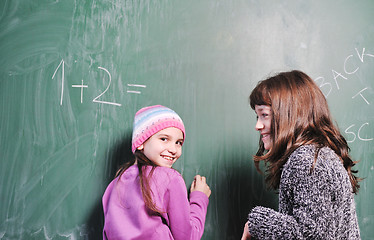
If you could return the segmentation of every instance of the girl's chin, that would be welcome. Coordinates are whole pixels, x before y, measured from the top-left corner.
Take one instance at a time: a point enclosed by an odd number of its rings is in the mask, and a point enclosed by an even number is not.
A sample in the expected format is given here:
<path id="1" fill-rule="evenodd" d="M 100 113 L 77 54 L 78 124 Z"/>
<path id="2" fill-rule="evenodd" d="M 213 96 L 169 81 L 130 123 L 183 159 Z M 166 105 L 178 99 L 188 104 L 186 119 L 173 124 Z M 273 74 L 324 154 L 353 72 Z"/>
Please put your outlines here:
<path id="1" fill-rule="evenodd" d="M 264 147 L 266 150 L 270 150 L 271 148 L 271 144 L 267 142 L 263 142 L 264 146 Z"/>

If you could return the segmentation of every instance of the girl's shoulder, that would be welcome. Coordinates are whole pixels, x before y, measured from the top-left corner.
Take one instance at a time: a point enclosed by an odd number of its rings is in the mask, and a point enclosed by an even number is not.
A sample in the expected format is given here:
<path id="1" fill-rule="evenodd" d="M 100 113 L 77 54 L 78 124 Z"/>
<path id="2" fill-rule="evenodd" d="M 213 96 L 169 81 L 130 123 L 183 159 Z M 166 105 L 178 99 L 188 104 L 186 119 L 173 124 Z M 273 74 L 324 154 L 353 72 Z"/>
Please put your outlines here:
<path id="1" fill-rule="evenodd" d="M 312 145 L 302 145 L 293 151 L 288 158 L 287 162 L 283 165 L 282 169 L 281 178 L 281 185 L 286 186 L 294 184 L 294 182 L 300 179 L 304 179 L 310 175 L 310 171 L 312 168 L 315 157 L 316 146 Z"/>
<path id="2" fill-rule="evenodd" d="M 152 175 L 157 178 L 159 178 L 167 180 L 172 181 L 176 179 L 181 179 L 182 177 L 180 173 L 176 170 L 172 168 L 157 166 L 154 170 Z M 152 167 L 148 166 L 150 167 L 147 167 L 147 171 L 151 172 Z"/>
<path id="3" fill-rule="evenodd" d="M 165 174 L 171 176 L 178 176 L 178 177 L 182 175 L 176 170 L 172 168 L 167 167 L 157 166 L 155 169 L 155 171 L 159 172 L 161 174 Z"/>
<path id="4" fill-rule="evenodd" d="M 335 151 L 328 147 L 324 147 L 319 150 L 318 157 L 325 159 L 329 159 L 331 160 L 336 159 L 340 159 L 340 158 L 335 152 Z"/>
<path id="5" fill-rule="evenodd" d="M 171 168 L 158 166 L 154 170 L 152 176 L 150 180 L 152 185 L 154 183 L 153 187 L 160 193 L 164 192 L 169 191 L 172 189 L 186 189 L 185 181 L 184 180 L 180 173 L 176 170 Z"/>
<path id="6" fill-rule="evenodd" d="M 171 168 L 158 166 L 153 169 L 152 176 L 164 177 L 173 178 L 177 178 L 182 177 L 180 173 L 176 170 Z M 138 166 L 136 165 L 132 165 L 124 172 L 121 178 L 123 177 L 126 178 L 133 178 L 138 176 L 139 174 Z M 153 167 L 151 166 L 146 166 L 145 168 L 145 172 L 147 175 L 151 173 Z"/>
<path id="7" fill-rule="evenodd" d="M 305 163 L 306 161 L 314 159 L 316 151 L 316 146 L 314 145 L 302 145 L 294 150 L 290 155 L 286 164 L 298 164 Z"/>
<path id="8" fill-rule="evenodd" d="M 158 166 L 156 167 L 148 166 L 147 165 L 143 171 L 143 175 L 150 177 L 149 180 L 157 185 L 162 185 L 166 186 L 172 183 L 180 184 L 185 182 L 184 181 L 182 175 L 176 170 L 171 168 Z M 124 183 L 124 182 L 128 181 L 132 182 L 139 177 L 139 172 L 138 167 L 137 165 L 133 165 L 127 169 L 122 175 L 119 181 Z M 118 177 L 117 178 L 113 180 L 113 182 L 117 181 Z"/>
<path id="9" fill-rule="evenodd" d="M 283 169 L 285 171 L 296 171 L 300 173 L 306 172 L 310 172 L 309 171 L 312 166 L 314 162 L 316 151 L 317 149 L 315 145 L 302 145 L 293 151 L 288 158 L 287 162 L 284 164 Z"/>
<path id="10" fill-rule="evenodd" d="M 295 149 L 290 156 L 290 159 L 292 156 L 299 155 L 314 155 L 316 150 L 316 146 L 312 144 L 308 145 L 303 145 Z"/>
<path id="11" fill-rule="evenodd" d="M 317 146 L 311 144 L 309 145 L 303 145 L 299 147 L 293 152 L 292 152 L 284 166 L 284 169 L 295 169 L 303 171 L 309 173 L 311 169 L 317 160 L 316 166 L 320 165 L 321 162 L 329 162 L 333 163 L 335 159 L 340 159 L 336 154 L 331 148 L 327 147 L 318 148 Z M 323 159 L 323 161 L 319 161 L 316 159 Z M 331 161 L 325 161 L 327 160 L 333 160 Z M 318 156 L 315 155 L 318 154 Z"/>
<path id="12" fill-rule="evenodd" d="M 319 158 L 328 159 L 334 159 L 339 158 L 334 151 L 330 148 L 326 146 L 318 148 L 318 147 L 312 144 L 308 145 L 303 145 L 299 147 L 290 154 L 289 160 L 301 159 L 312 160 L 314 163 L 314 160 L 316 156 L 317 150 L 318 152 L 318 156 Z"/>

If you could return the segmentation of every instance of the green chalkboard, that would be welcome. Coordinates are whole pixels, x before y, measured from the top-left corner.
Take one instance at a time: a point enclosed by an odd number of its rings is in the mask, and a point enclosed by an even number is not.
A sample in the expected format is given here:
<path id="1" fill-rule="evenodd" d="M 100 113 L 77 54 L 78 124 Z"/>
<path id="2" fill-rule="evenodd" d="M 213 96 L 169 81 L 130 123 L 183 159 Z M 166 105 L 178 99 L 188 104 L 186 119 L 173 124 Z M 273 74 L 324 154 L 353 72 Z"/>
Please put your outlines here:
<path id="1" fill-rule="evenodd" d="M 174 166 L 184 177 L 188 186 L 196 173 L 207 176 L 212 192 L 203 239 L 239 239 L 249 210 L 259 204 L 277 209 L 277 194 L 266 189 L 263 176 L 256 172 L 251 157 L 256 151 L 259 136 L 254 129 L 255 115 L 248 105 L 248 96 L 257 82 L 273 72 L 294 69 L 303 70 L 315 79 L 327 97 L 334 117 L 350 144 L 352 157 L 360 162 L 357 167 L 360 177 L 365 178 L 356 199 L 362 239 L 374 239 L 374 89 L 374 2 L 370 0 L 353 1 L 247 0 L 137 0 L 2 0 L 0 7 L 0 239 L 100 239 L 103 223 L 101 197 L 118 166 L 131 156 L 130 147 L 133 116 L 138 109 L 148 105 L 161 104 L 176 110 L 184 120 L 187 130 L 187 137 L 182 157 Z"/>

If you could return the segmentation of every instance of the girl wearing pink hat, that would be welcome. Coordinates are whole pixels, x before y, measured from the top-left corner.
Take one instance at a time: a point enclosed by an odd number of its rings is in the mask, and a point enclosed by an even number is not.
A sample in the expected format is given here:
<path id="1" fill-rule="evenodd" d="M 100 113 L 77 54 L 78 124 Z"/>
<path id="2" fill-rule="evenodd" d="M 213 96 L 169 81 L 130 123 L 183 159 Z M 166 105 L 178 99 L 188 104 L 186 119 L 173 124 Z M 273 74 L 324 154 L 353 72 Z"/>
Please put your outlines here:
<path id="1" fill-rule="evenodd" d="M 185 137 L 185 129 L 182 120 L 172 109 L 159 105 L 141 108 L 135 115 L 132 140 L 132 148 L 135 158 L 119 169 L 115 178 L 107 188 L 102 199 L 105 221 L 103 233 L 103 239 L 184 239 L 199 239 L 203 236 L 207 208 L 211 191 L 204 176 L 196 175 L 190 189 L 191 193 L 188 200 L 186 185 L 180 173 L 171 168 L 182 154 L 182 147 Z"/>

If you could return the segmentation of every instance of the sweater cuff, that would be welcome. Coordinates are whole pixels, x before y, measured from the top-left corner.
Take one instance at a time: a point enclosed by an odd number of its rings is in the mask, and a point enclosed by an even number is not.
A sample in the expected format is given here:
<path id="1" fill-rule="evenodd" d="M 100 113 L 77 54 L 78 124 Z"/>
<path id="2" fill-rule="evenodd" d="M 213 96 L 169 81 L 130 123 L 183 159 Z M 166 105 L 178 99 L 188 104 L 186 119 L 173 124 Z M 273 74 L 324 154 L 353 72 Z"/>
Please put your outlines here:
<path id="1" fill-rule="evenodd" d="M 250 234 L 257 238 L 262 238 L 260 237 L 266 236 L 267 232 L 275 226 L 271 226 L 274 224 L 275 219 L 269 219 L 269 217 L 275 218 L 274 210 L 267 208 L 259 206 L 252 209 L 248 216 L 248 225 Z"/>
<path id="2" fill-rule="evenodd" d="M 282 214 L 272 209 L 263 207 L 256 207 L 248 214 L 248 221 L 249 231 L 251 235 L 258 239 L 302 239 L 304 238 L 301 232 L 298 224 L 295 219 L 291 216 L 284 214 Z"/>
<path id="3" fill-rule="evenodd" d="M 191 204 L 193 202 L 203 202 L 206 207 L 209 203 L 209 199 L 206 195 L 206 194 L 200 191 L 194 191 L 190 193 L 190 200 Z"/>

